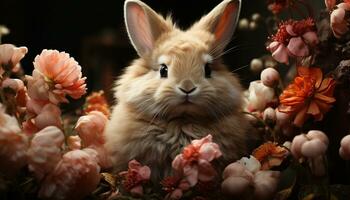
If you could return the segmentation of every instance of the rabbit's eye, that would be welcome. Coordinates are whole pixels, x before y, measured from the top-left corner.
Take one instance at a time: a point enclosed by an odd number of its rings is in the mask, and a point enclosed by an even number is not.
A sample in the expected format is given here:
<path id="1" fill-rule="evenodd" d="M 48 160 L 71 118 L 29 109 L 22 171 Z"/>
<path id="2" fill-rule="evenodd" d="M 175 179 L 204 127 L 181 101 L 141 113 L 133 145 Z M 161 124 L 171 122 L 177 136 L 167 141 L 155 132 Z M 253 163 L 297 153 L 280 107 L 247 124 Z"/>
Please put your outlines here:
<path id="1" fill-rule="evenodd" d="M 205 76 L 206 78 L 210 78 L 211 76 L 211 69 L 208 62 L 207 64 L 206 62 L 205 67 Z"/>
<path id="2" fill-rule="evenodd" d="M 161 64 L 160 69 L 160 74 L 161 78 L 166 78 L 168 75 L 168 68 L 165 64 Z"/>

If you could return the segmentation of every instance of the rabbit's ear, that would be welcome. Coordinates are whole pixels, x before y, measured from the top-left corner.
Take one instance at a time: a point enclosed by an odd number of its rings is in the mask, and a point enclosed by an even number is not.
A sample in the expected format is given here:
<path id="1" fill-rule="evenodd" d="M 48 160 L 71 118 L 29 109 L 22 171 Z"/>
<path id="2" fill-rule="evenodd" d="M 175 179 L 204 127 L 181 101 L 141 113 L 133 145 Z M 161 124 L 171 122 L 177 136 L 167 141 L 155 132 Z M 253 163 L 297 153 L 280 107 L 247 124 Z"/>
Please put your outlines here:
<path id="1" fill-rule="evenodd" d="M 228 43 L 229 43 L 237 25 L 240 11 L 241 4 L 241 0 L 225 0 L 218 5 L 209 13 L 193 26 L 192 29 L 199 29 L 206 30 L 214 34 L 216 39 L 214 46 L 215 49 L 222 51 Z"/>
<path id="2" fill-rule="evenodd" d="M 155 42 L 161 34 L 170 30 L 170 28 L 167 24 L 165 20 L 148 6 L 144 3 L 138 0 L 126 0 L 124 6 L 124 14 L 125 22 L 128 34 L 131 42 L 139 55 L 142 56 L 146 55 L 150 53 L 154 47 Z"/>

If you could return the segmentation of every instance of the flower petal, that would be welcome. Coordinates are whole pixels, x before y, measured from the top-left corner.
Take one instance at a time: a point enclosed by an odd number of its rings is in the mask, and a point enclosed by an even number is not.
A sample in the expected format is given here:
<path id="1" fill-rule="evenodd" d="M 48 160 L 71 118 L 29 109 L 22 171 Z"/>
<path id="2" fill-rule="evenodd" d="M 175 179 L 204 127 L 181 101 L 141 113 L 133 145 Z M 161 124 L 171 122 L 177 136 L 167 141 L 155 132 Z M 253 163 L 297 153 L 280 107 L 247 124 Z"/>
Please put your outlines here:
<path id="1" fill-rule="evenodd" d="M 272 52 L 272 57 L 277 61 L 281 63 L 283 63 L 288 64 L 289 62 L 288 58 L 289 54 L 288 55 L 288 50 L 282 43 L 281 46 L 280 44 L 276 50 Z"/>
<path id="2" fill-rule="evenodd" d="M 217 174 L 215 170 L 211 164 L 208 161 L 204 160 L 200 160 L 198 164 L 198 180 L 205 182 L 207 182 L 213 180 Z"/>
<path id="3" fill-rule="evenodd" d="M 308 117 L 307 113 L 307 109 L 308 109 L 306 105 L 303 109 L 298 112 L 295 118 L 293 123 L 298 127 L 301 127 L 307 119 Z"/>
<path id="4" fill-rule="evenodd" d="M 196 166 L 192 166 L 186 165 L 185 167 L 184 165 L 183 171 L 184 169 L 184 174 L 191 187 L 192 187 L 197 184 L 198 180 L 198 167 Z"/>
<path id="5" fill-rule="evenodd" d="M 309 49 L 305 42 L 303 41 L 301 37 L 293 37 L 295 38 L 291 38 L 287 47 L 287 48 L 292 55 L 299 57 L 304 57 L 309 55 Z"/>

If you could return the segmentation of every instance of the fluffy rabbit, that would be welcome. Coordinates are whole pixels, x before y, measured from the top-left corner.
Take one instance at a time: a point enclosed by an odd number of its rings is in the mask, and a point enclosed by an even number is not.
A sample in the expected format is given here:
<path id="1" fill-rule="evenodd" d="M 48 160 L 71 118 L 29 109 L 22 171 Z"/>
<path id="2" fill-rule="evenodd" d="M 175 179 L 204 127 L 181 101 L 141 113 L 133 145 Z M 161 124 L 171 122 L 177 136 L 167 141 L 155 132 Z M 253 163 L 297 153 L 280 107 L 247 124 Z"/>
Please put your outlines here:
<path id="1" fill-rule="evenodd" d="M 242 113 L 242 89 L 237 78 L 227 70 L 221 62 L 220 56 L 229 42 L 237 24 L 240 7 L 240 0 L 225 0 L 186 31 L 181 30 L 174 25 L 169 17 L 165 19 L 141 1 L 135 0 L 127 0 L 124 7 L 126 27 L 132 44 L 140 57 L 127 67 L 124 73 L 116 83 L 115 93 L 117 104 L 113 109 L 112 117 L 106 128 L 106 147 L 110 154 L 116 170 L 126 170 L 128 161 L 135 159 L 142 163 L 151 167 L 153 180 L 158 180 L 171 172 L 171 164 L 173 159 L 191 140 L 201 138 L 209 134 L 213 136 L 214 142 L 218 143 L 223 154 L 221 160 L 216 164 L 219 170 L 222 166 L 239 158 L 247 152 L 247 144 L 249 124 Z"/>

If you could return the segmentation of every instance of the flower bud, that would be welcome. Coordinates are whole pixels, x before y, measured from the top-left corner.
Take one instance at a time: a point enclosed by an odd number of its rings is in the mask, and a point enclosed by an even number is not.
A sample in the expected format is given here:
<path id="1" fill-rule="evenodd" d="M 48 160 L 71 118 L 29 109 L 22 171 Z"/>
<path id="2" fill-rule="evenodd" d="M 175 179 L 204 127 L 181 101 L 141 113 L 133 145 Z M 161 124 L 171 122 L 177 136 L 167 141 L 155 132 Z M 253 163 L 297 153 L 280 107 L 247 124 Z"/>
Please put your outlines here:
<path id="1" fill-rule="evenodd" d="M 300 135 L 295 136 L 292 142 L 291 147 L 291 152 L 294 157 L 299 158 L 302 156 L 301 152 L 301 148 L 303 144 L 307 141 L 307 139 L 304 134 L 300 134 Z"/>
<path id="2" fill-rule="evenodd" d="M 251 18 L 252 20 L 256 22 L 261 20 L 261 15 L 258 13 L 254 13 Z"/>
<path id="3" fill-rule="evenodd" d="M 240 20 L 239 21 L 238 28 L 242 30 L 247 30 L 249 27 L 249 20 L 245 18 L 244 18 Z"/>
<path id="4" fill-rule="evenodd" d="M 249 24 L 249 29 L 252 30 L 256 30 L 258 26 L 258 25 L 255 21 L 251 21 Z"/>
<path id="5" fill-rule="evenodd" d="M 252 59 L 250 64 L 250 68 L 252 72 L 256 73 L 260 72 L 263 68 L 264 67 L 263 64 L 262 60 L 258 58 L 253 58 L 255 59 Z"/>
<path id="6" fill-rule="evenodd" d="M 274 123 L 276 122 L 276 113 L 274 109 L 270 107 L 266 108 L 263 114 L 263 119 L 265 122 Z"/>
<path id="7" fill-rule="evenodd" d="M 348 136 L 343 137 L 341 141 L 341 146 L 339 150 L 339 153 L 342 158 L 346 160 L 350 160 L 350 135 L 346 135 Z"/>
<path id="8" fill-rule="evenodd" d="M 267 68 L 263 70 L 260 77 L 263 84 L 268 87 L 274 87 L 278 85 L 280 79 L 280 75 L 279 75 L 278 71 L 273 68 Z"/>
<path id="9" fill-rule="evenodd" d="M 306 157 L 314 158 L 325 153 L 327 149 L 327 145 L 322 142 L 321 140 L 317 139 L 313 139 L 311 140 L 306 142 L 302 145 L 301 150 L 301 154 Z"/>
<path id="10" fill-rule="evenodd" d="M 67 142 L 69 149 L 73 150 L 80 149 L 81 149 L 81 138 L 77 135 L 73 136 L 69 136 L 67 140 Z"/>

